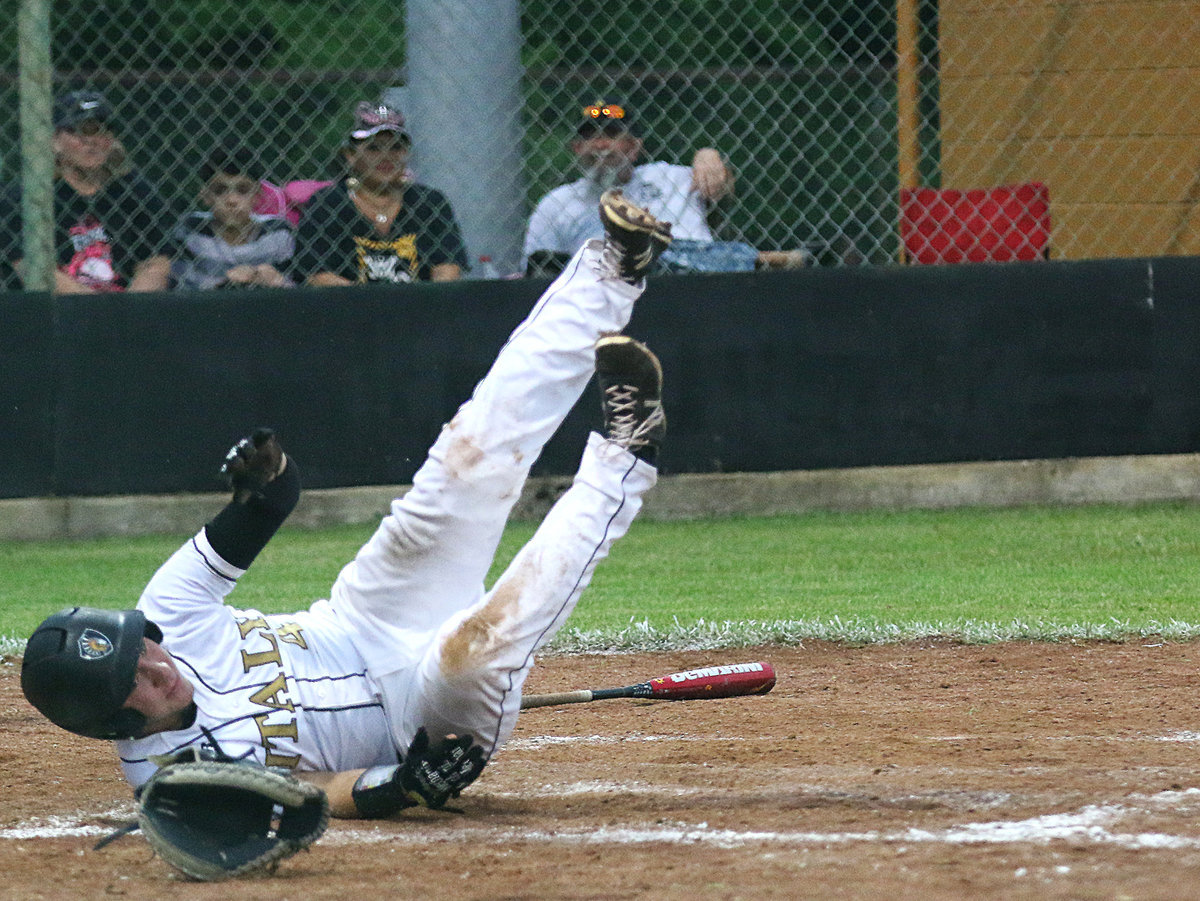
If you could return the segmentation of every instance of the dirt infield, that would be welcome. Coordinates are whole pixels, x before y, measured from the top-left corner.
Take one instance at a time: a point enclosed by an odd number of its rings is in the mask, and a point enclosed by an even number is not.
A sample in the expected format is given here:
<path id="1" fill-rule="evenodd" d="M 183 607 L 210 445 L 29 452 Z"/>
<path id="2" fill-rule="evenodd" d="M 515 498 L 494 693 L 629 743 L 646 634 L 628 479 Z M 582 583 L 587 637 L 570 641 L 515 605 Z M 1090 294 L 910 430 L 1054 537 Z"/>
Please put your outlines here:
<path id="1" fill-rule="evenodd" d="M 4 809 L 0 816 L 0 898 L 253 899 L 619 899 L 900 898 L 1175 899 L 1200 897 L 1200 709 L 1197 704 L 1200 645 L 1142 641 L 1119 644 L 1019 644 L 967 646 L 935 642 L 855 648 L 811 642 L 800 648 L 547 658 L 533 673 L 530 692 L 614 686 L 705 664 L 768 660 L 777 668 L 778 686 L 764 697 L 678 703 L 620 700 L 526 711 L 511 742 L 460 801 L 464 814 L 414 813 L 378 824 L 337 822 L 313 850 L 283 863 L 276 875 L 217 885 L 186 883 L 155 857 L 136 834 L 94 852 L 97 839 L 132 817 L 133 807 L 108 747 L 57 732 L 23 703 L 13 660 L 0 669 Z"/>

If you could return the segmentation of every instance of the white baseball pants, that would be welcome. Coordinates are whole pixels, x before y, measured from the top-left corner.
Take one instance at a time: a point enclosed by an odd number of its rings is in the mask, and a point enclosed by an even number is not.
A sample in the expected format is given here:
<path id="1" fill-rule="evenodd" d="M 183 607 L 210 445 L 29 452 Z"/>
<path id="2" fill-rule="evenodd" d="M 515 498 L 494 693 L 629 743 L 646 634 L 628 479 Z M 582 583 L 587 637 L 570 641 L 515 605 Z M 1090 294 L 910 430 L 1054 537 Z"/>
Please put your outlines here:
<path id="1" fill-rule="evenodd" d="M 490 756 L 511 734 L 519 711 L 521 691 L 537 650 L 564 624 L 598 563 L 627 530 L 657 475 L 655 468 L 598 435 L 592 433 L 573 483 L 489 592 L 483 586 L 506 523 L 535 459 L 579 398 L 594 374 L 596 340 L 625 328 L 641 289 L 616 279 L 599 279 L 596 272 L 601 243 L 595 240 L 580 250 L 508 340 L 473 394 L 441 432 L 407 494 L 392 503 L 391 512 L 336 581 L 330 601 L 347 623 L 381 691 L 396 747 L 405 749 L 421 725 L 433 735 L 471 733 Z"/>

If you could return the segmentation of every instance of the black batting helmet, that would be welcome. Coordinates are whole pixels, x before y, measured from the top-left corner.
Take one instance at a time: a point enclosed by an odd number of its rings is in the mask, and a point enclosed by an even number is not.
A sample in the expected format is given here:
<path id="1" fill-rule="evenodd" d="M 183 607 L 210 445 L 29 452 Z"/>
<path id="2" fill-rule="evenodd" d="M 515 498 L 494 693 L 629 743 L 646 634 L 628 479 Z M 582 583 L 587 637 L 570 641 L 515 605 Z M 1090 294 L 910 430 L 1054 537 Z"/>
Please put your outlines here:
<path id="1" fill-rule="evenodd" d="M 162 631 L 138 610 L 113 611 L 87 607 L 67 608 L 45 619 L 26 643 L 20 683 L 27 700 L 56 725 L 82 736 L 104 739 L 132 738 L 145 726 L 145 717 L 137 711 L 122 708 L 133 688 L 144 637 L 161 643 Z"/>

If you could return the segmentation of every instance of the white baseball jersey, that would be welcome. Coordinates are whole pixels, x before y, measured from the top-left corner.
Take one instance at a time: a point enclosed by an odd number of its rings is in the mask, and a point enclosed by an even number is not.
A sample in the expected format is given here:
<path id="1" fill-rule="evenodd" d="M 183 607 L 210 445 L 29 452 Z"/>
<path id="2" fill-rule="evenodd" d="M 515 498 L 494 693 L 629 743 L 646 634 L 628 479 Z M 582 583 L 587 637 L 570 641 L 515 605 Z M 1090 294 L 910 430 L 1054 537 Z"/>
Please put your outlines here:
<path id="1" fill-rule="evenodd" d="M 597 211 L 602 188 L 589 178 L 585 177 L 550 191 L 537 204 L 530 218 L 524 242 L 522 269 L 531 253 L 541 250 L 573 254 L 588 240 L 603 237 L 603 225 Z M 635 166 L 630 182 L 618 186 L 626 197 L 661 221 L 671 222 L 673 238 L 710 242 L 714 239 L 706 220 L 706 203 L 692 185 L 693 171 L 690 167 L 657 162 Z"/>
<path id="2" fill-rule="evenodd" d="M 591 434 L 574 482 L 489 592 L 483 582 L 529 469 L 592 378 L 598 337 L 624 329 L 641 288 L 602 275 L 599 241 L 582 248 L 504 345 L 489 372 L 439 436 L 407 494 L 395 500 L 376 532 L 338 576 L 329 599 L 296 614 L 268 616 L 222 604 L 243 572 L 215 555 L 203 531 L 177 551 L 151 580 L 137 606 L 164 631 L 163 645 L 195 688 L 197 720 L 190 728 L 117 743 L 126 776 L 136 787 L 155 771 L 150 756 L 215 739 L 224 752 L 298 770 L 340 771 L 394 761 L 423 725 L 433 735 L 472 734 L 490 757 L 515 728 L 522 688 L 537 649 L 560 628 L 613 543 L 626 532 L 656 476 L 655 468 L 599 435 Z"/>
<path id="3" fill-rule="evenodd" d="M 143 740 L 117 742 L 126 777 L 134 786 L 144 783 L 157 767 L 146 758 L 214 740 L 224 752 L 237 757 L 249 752 L 261 763 L 301 770 L 337 771 L 397 761 L 378 690 L 345 627 L 325 600 L 295 614 L 266 616 L 254 610 L 237 610 L 222 603 L 244 572 L 217 556 L 202 530 L 162 565 L 145 589 L 137 607 L 164 632 L 163 644 L 193 686 L 198 718 L 190 729 L 155 734 Z"/>

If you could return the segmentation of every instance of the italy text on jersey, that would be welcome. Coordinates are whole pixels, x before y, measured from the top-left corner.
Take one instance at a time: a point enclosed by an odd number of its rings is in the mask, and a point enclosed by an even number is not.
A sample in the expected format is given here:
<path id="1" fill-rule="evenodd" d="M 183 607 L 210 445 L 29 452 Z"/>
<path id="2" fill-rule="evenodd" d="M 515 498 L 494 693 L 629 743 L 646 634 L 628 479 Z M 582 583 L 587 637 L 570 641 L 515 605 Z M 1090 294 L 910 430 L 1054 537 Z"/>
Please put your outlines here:
<path id="1" fill-rule="evenodd" d="M 275 743 L 284 738 L 296 744 L 299 738 L 294 702 L 288 691 L 288 675 L 283 666 L 279 645 L 282 640 L 304 650 L 308 650 L 303 631 L 297 623 L 269 623 L 262 616 L 236 619 L 242 640 L 262 639 L 261 650 L 251 651 L 244 648 L 240 650 L 242 667 L 245 673 L 259 672 L 264 678 L 271 677 L 268 682 L 249 696 L 249 703 L 264 710 L 253 718 L 265 752 L 265 765 L 295 768 L 300 760 L 299 755 L 281 753 Z M 264 667 L 274 667 L 276 671 L 259 670 Z"/>

